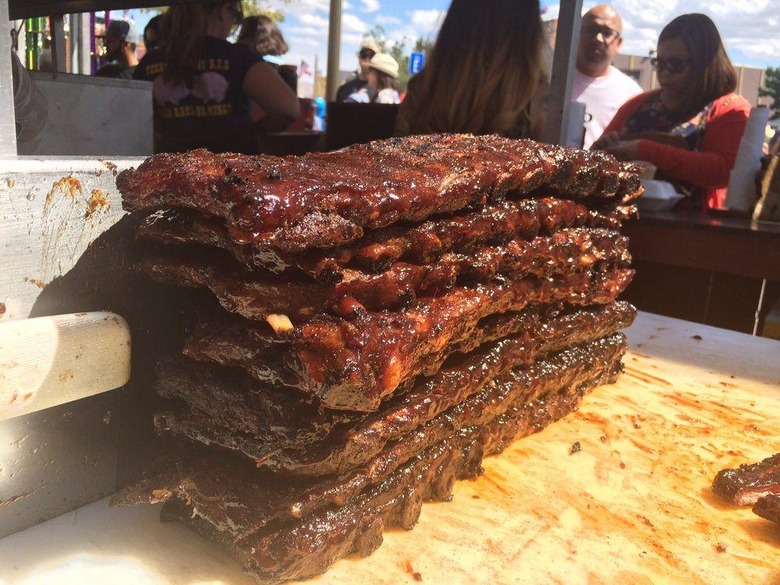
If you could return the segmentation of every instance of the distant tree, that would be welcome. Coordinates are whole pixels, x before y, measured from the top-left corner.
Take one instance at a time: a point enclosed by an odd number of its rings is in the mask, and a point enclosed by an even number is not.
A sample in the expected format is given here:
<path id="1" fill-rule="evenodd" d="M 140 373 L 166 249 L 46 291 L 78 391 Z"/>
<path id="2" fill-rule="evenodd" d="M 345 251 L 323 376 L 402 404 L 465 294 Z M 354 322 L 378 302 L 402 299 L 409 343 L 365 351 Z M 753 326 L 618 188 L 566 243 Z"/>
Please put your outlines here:
<path id="1" fill-rule="evenodd" d="M 427 54 L 433 46 L 433 41 L 429 39 L 418 38 L 415 42 L 415 47 L 414 51 L 423 53 L 427 55 Z"/>
<path id="2" fill-rule="evenodd" d="M 407 52 L 405 41 L 393 41 L 391 46 L 387 38 L 385 29 L 380 25 L 376 25 L 367 36 L 376 43 L 382 52 L 390 54 L 399 64 L 399 76 L 396 82 L 399 92 L 405 92 L 410 78 L 409 67 L 410 52 Z M 422 52 L 426 55 L 434 43 L 428 39 L 418 38 L 415 40 L 413 52 Z"/>
<path id="3" fill-rule="evenodd" d="M 375 25 L 375 27 L 369 31 L 368 35 L 364 35 L 363 40 L 370 40 L 374 42 L 379 48 L 381 52 L 386 52 L 386 48 L 387 42 L 386 32 L 383 26 L 379 25 Z"/>
<path id="4" fill-rule="evenodd" d="M 277 23 L 285 21 L 285 16 L 282 9 L 271 9 L 268 5 L 268 1 L 258 0 L 241 0 L 241 5 L 242 11 L 245 16 L 256 15 L 265 15 L 272 19 Z M 152 12 L 156 14 L 161 14 L 167 11 L 167 7 L 155 7 L 153 8 L 140 8 L 139 11 L 144 12 Z M 285 4 L 289 3 L 293 0 L 280 0 Z"/>
<path id="5" fill-rule="evenodd" d="M 771 107 L 775 110 L 771 118 L 777 118 L 780 114 L 780 67 L 768 67 L 765 72 L 764 82 L 764 86 L 759 88 L 759 95 L 771 97 L 773 101 Z"/>
<path id="6" fill-rule="evenodd" d="M 403 42 L 395 42 L 388 52 L 399 64 L 399 75 L 396 81 L 396 84 L 400 93 L 405 92 L 410 77 L 408 72 L 409 56 L 406 52 L 405 43 Z"/>
<path id="7" fill-rule="evenodd" d="M 285 19 L 283 9 L 272 9 L 268 6 L 269 2 L 261 0 L 241 0 L 242 10 L 245 16 L 256 15 L 266 15 L 277 23 L 283 22 Z M 289 3 L 292 0 L 281 0 L 285 4 Z"/>

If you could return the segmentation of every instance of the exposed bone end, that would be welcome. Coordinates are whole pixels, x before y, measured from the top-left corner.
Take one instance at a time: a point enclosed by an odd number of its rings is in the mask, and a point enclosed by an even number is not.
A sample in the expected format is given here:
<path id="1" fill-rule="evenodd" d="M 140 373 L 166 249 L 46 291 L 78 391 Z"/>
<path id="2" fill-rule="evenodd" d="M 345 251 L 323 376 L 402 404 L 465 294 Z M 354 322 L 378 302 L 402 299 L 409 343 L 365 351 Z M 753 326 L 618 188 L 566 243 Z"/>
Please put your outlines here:
<path id="1" fill-rule="evenodd" d="M 283 314 L 270 314 L 266 316 L 266 320 L 270 326 L 271 326 L 275 333 L 288 333 L 293 331 L 294 327 L 288 316 Z"/>

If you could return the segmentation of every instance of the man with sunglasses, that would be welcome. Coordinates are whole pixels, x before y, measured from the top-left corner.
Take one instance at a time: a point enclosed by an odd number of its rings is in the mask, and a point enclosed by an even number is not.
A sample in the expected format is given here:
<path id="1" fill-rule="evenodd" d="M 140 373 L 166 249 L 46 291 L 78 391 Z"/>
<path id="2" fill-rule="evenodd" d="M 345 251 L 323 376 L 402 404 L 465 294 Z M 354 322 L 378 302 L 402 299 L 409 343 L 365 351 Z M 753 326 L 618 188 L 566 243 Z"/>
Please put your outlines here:
<path id="1" fill-rule="evenodd" d="M 621 105 L 630 98 L 643 91 L 637 82 L 613 66 L 612 62 L 622 43 L 622 20 L 617 11 L 609 4 L 600 4 L 588 11 L 582 18 L 572 97 L 576 101 L 585 104 L 586 110 L 585 135 L 583 147 L 587 149 L 601 134 Z"/>
<path id="2" fill-rule="evenodd" d="M 336 98 L 336 102 L 343 102 L 351 95 L 358 92 L 367 86 L 367 76 L 369 69 L 369 64 L 374 55 L 381 51 L 374 41 L 364 40 L 361 45 L 358 55 L 359 68 L 356 77 L 340 86 L 337 91 Z"/>

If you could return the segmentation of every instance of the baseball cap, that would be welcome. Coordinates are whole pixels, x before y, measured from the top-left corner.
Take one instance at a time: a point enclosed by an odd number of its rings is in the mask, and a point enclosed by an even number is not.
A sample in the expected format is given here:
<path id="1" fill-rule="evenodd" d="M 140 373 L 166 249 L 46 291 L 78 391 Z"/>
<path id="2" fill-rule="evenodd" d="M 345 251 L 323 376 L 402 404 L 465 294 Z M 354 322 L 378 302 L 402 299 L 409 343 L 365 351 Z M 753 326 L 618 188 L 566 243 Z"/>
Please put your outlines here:
<path id="1" fill-rule="evenodd" d="M 398 78 L 399 66 L 396 60 L 388 54 L 382 53 L 376 53 L 371 59 L 369 63 L 369 67 L 389 75 L 394 78 Z"/>
<path id="2" fill-rule="evenodd" d="M 140 38 L 134 22 L 130 20 L 111 20 L 107 28 L 104 35 L 99 35 L 100 37 L 107 38 L 117 38 L 124 42 L 139 45 Z"/>

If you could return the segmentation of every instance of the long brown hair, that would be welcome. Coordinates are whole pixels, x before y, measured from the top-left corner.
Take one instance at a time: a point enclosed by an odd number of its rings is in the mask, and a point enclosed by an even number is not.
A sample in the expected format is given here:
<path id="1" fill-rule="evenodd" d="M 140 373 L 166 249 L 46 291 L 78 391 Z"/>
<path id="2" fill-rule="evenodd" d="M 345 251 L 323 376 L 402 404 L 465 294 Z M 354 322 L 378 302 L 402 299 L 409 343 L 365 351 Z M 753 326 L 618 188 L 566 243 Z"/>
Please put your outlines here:
<path id="1" fill-rule="evenodd" d="M 726 52 L 716 25 L 708 16 L 698 13 L 692 13 L 679 16 L 666 25 L 659 36 L 659 44 L 676 38 L 685 44 L 691 57 L 692 80 L 687 89 L 684 102 L 693 111 L 698 111 L 708 103 L 735 90 L 737 85 L 737 74 Z"/>
<path id="2" fill-rule="evenodd" d="M 538 0 L 452 0 L 425 68 L 410 81 L 407 97 L 401 107 L 398 133 L 465 132 L 480 134 L 492 133 L 507 134 L 521 121 L 530 126 L 531 106 L 545 83 L 541 53 L 544 40 Z"/>
<path id="3" fill-rule="evenodd" d="M 390 88 L 391 89 L 397 90 L 396 84 L 393 77 L 388 74 L 377 69 L 373 69 L 377 76 L 377 86 L 376 93 L 371 96 L 371 102 L 375 101 L 380 91 Z"/>
<path id="4" fill-rule="evenodd" d="M 220 2 L 194 3 L 182 3 L 171 6 L 164 16 L 161 26 L 161 31 L 166 43 L 164 48 L 166 65 L 163 76 L 165 80 L 177 83 L 184 83 L 191 88 L 195 79 L 198 62 L 201 57 L 202 45 L 207 29 L 209 16 L 220 7 L 230 2 Z"/>

